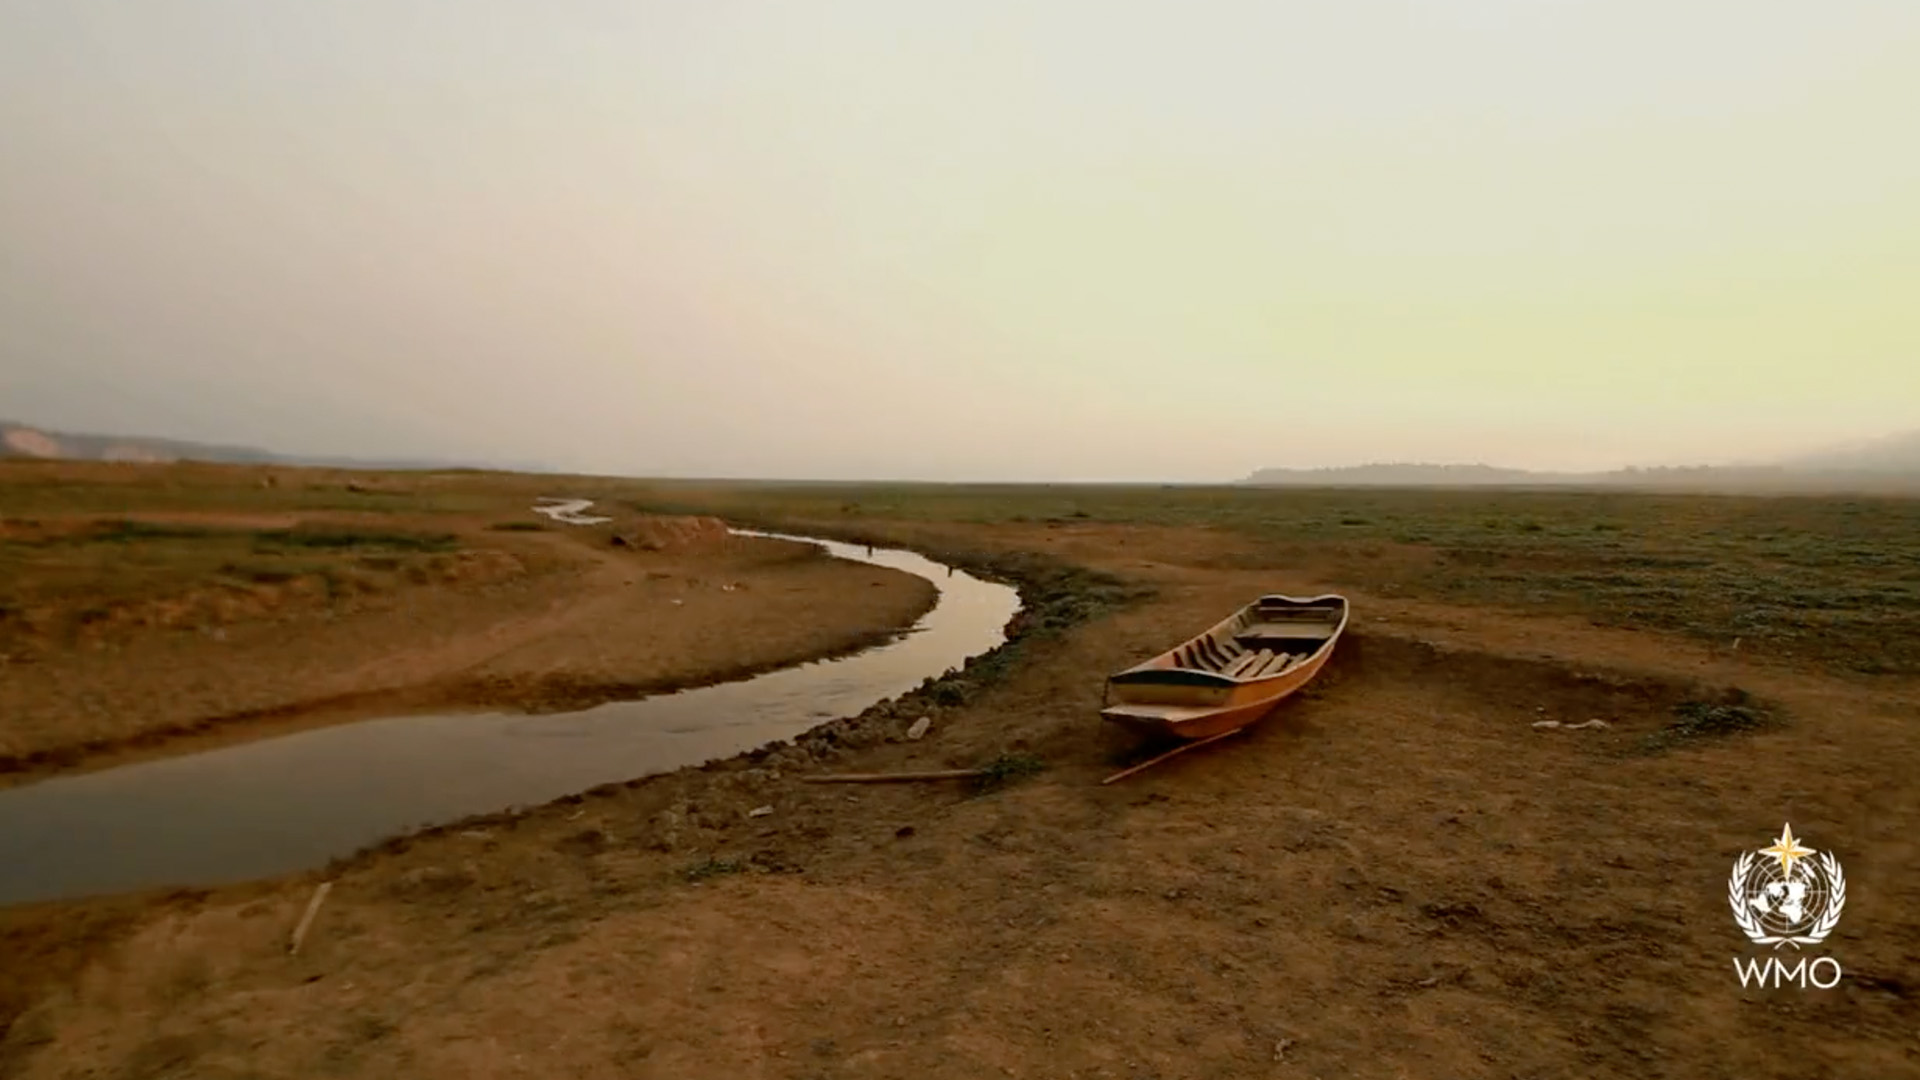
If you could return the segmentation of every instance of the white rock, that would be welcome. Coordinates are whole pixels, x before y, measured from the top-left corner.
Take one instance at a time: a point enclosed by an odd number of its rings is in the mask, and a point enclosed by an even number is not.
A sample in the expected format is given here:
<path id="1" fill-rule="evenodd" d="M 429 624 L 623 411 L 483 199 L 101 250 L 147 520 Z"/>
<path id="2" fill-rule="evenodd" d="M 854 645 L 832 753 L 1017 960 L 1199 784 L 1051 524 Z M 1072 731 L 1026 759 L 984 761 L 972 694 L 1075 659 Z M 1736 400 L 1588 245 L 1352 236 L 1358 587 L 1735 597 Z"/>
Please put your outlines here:
<path id="1" fill-rule="evenodd" d="M 907 738 L 911 740 L 918 740 L 922 738 L 930 731 L 932 724 L 930 716 L 921 716 L 909 728 L 907 732 Z"/>
<path id="2" fill-rule="evenodd" d="M 1556 729 L 1562 727 L 1561 722 L 1554 720 L 1535 721 L 1531 726 L 1536 729 Z"/>
<path id="3" fill-rule="evenodd" d="M 766 805 L 750 810 L 747 815 L 750 818 L 756 818 L 768 816 L 774 812 L 774 808 L 770 805 Z"/>

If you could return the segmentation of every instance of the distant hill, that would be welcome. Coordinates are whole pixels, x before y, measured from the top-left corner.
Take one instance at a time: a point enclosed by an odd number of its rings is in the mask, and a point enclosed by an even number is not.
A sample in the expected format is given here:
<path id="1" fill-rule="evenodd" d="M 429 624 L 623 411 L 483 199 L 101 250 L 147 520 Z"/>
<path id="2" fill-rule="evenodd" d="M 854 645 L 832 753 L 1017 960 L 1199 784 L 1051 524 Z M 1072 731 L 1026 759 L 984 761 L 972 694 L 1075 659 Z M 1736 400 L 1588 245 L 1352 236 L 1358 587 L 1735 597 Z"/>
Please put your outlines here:
<path id="1" fill-rule="evenodd" d="M 1836 471 L 1920 473 L 1920 431 L 1912 431 L 1792 458 L 1782 463 L 1785 468 L 1798 471 Z"/>
<path id="2" fill-rule="evenodd" d="M 50 431 L 11 421 L 0 421 L 0 457 L 57 460 L 144 462 L 196 461 L 218 463 L 299 465 L 365 469 L 424 470 L 466 467 L 480 467 L 533 472 L 549 471 L 541 466 L 494 464 L 483 465 L 421 459 L 363 459 L 328 456 L 285 455 L 256 448 L 203 443 L 154 437 L 83 434 Z"/>
<path id="3" fill-rule="evenodd" d="M 1315 469 L 1265 468 L 1238 482 L 1252 487 L 1597 487 L 1623 489 L 1745 493 L 1801 493 L 1836 492 L 1920 494 L 1920 430 L 1790 459 L 1773 465 L 1634 468 L 1602 472 L 1541 472 L 1479 465 L 1449 465 L 1414 463 L 1387 463 Z"/>
<path id="4" fill-rule="evenodd" d="M 1259 486 L 1487 486 L 1528 485 L 1574 482 L 1601 474 L 1544 473 L 1474 464 L 1454 465 L 1411 463 L 1379 463 L 1363 465 L 1309 469 L 1270 468 L 1258 470 L 1240 483 Z"/>
<path id="5" fill-rule="evenodd" d="M 253 448 L 215 445 L 157 438 L 83 434 L 50 431 L 13 422 L 0 421 L 0 457 L 98 461 L 159 462 L 189 460 L 235 463 L 268 463 L 280 460 L 276 455 Z"/>

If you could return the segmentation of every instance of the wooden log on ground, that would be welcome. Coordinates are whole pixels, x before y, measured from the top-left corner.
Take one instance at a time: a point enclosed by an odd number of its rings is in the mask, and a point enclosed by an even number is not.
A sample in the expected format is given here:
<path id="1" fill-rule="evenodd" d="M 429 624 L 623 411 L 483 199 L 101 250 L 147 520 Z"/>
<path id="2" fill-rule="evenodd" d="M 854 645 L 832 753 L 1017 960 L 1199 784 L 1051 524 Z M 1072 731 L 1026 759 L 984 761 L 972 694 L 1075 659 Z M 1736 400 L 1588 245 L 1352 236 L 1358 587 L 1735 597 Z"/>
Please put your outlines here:
<path id="1" fill-rule="evenodd" d="M 330 891 L 333 882 L 328 881 L 318 886 L 291 937 L 289 948 L 289 955 L 297 955 L 307 933 L 313 922 L 322 903 Z"/>
<path id="2" fill-rule="evenodd" d="M 987 775 L 989 771 L 984 769 L 952 769 L 946 770 L 887 773 L 833 774 L 801 777 L 802 782 L 813 783 L 876 783 L 930 781 L 981 777 Z"/>
<path id="3" fill-rule="evenodd" d="M 1123 770 L 1100 781 L 1103 786 L 1136 774 L 1144 770 L 1178 755 L 1241 733 L 1245 729 L 1235 729 L 1181 745 L 1147 761 Z"/>

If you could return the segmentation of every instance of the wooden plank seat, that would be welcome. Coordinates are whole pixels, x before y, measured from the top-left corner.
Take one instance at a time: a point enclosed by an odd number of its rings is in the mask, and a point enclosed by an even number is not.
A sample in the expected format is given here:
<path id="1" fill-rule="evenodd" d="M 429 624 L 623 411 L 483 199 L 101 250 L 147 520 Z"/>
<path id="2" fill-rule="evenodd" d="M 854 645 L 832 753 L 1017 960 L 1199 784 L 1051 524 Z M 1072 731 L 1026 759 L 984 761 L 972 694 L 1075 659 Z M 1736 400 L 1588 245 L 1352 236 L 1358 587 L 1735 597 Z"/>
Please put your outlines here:
<path id="1" fill-rule="evenodd" d="M 1303 658 L 1306 653 L 1292 653 L 1261 648 L 1244 656 L 1224 670 L 1224 674 L 1236 679 L 1255 679 L 1277 674 L 1285 670 L 1298 659 Z"/>
<path id="2" fill-rule="evenodd" d="M 1264 677 L 1279 674 L 1292 664 L 1296 658 L 1295 654 L 1284 652 L 1278 652 L 1254 677 Z"/>
<path id="3" fill-rule="evenodd" d="M 1337 627 L 1315 622 L 1285 622 L 1259 621 L 1233 632 L 1235 639 L 1252 649 L 1259 643 L 1289 641 L 1312 642 L 1324 641 L 1333 636 Z"/>
<path id="4" fill-rule="evenodd" d="M 1225 672 L 1230 676 L 1237 678 L 1247 677 L 1249 672 L 1258 669 L 1264 668 L 1274 655 L 1272 650 L 1263 649 L 1246 653 Z"/>

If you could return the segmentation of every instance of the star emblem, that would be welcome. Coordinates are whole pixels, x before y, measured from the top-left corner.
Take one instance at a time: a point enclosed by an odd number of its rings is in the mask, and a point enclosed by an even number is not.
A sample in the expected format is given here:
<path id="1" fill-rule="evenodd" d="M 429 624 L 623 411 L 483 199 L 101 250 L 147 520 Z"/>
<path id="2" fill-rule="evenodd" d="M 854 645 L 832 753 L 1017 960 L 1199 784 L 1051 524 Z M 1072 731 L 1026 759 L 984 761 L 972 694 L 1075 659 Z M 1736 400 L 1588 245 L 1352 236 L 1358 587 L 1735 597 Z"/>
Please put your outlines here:
<path id="1" fill-rule="evenodd" d="M 1789 825 L 1783 825 L 1783 832 L 1772 847 L 1760 849 L 1761 854 L 1775 857 L 1779 860 L 1783 876 L 1790 876 L 1793 861 L 1814 854 L 1813 849 L 1803 847 L 1793 835 Z"/>

